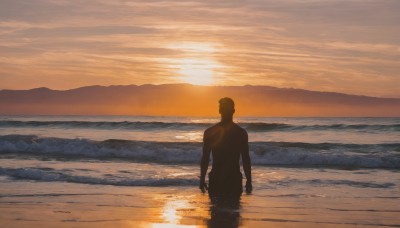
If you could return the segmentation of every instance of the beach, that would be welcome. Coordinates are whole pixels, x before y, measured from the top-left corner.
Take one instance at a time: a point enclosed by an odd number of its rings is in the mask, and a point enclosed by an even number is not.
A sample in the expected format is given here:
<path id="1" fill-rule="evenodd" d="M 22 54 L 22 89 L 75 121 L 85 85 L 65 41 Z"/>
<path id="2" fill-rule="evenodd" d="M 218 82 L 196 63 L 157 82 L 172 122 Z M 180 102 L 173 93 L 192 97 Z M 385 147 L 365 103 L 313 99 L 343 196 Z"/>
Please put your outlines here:
<path id="1" fill-rule="evenodd" d="M 0 120 L 0 221 L 1 227 L 400 227 L 400 160 L 398 118 L 278 118 L 239 118 L 237 122 L 249 132 L 250 150 L 253 166 L 253 194 L 243 194 L 239 200 L 215 200 L 198 190 L 202 131 L 216 120 L 207 118 L 141 117 L 65 117 L 43 116 L 17 117 L 3 116 Z"/>
<path id="2" fill-rule="evenodd" d="M 154 187 L 134 186 L 92 185 L 63 182 L 29 181 L 16 181 L 1 178 L 0 219 L 3 227 L 141 227 L 220 227 L 221 223 L 229 227 L 399 227 L 400 199 L 398 184 L 400 180 L 398 171 L 361 170 L 354 171 L 346 170 L 327 171 L 311 169 L 304 170 L 280 168 L 255 169 L 254 180 L 254 191 L 252 195 L 243 194 L 238 205 L 212 205 L 208 194 L 203 194 L 194 186 L 170 186 Z M 260 183 L 261 176 L 268 176 L 269 183 Z M 134 163 L 128 165 L 134 167 Z"/>

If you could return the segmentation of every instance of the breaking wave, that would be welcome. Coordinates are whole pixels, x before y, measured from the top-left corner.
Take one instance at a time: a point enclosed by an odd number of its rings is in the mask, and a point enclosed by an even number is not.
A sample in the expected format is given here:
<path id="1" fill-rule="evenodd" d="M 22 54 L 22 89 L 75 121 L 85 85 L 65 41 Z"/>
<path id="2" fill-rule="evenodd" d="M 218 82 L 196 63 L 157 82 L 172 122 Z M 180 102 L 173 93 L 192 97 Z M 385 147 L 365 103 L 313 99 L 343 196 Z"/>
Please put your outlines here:
<path id="1" fill-rule="evenodd" d="M 102 141 L 97 141 L 86 139 L 74 139 L 52 138 L 39 137 L 34 135 L 6 135 L 0 137 L 0 154 L 4 155 L 9 154 L 53 157 L 65 159 L 118 159 L 154 163 L 189 164 L 198 164 L 201 154 L 201 143 L 195 142 L 155 142 L 111 139 Z M 305 143 L 277 142 L 250 142 L 250 153 L 253 165 L 271 166 L 327 167 L 344 168 L 374 168 L 395 169 L 400 168 L 400 143 L 382 144 L 363 144 Z"/>

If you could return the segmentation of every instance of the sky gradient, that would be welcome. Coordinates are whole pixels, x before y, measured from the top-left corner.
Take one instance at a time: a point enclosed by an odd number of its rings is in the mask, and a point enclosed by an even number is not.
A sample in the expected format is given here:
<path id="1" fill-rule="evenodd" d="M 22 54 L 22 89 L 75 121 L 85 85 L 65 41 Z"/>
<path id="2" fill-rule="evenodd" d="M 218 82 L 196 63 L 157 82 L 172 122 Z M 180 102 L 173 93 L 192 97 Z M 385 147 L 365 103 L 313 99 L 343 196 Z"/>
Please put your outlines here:
<path id="1" fill-rule="evenodd" d="M 384 97 L 400 97 L 400 0 L 288 0 L 210 1 L 206 0 L 192 1 L 173 0 L 169 1 L 147 0 L 140 1 L 76 0 L 34 0 L 30 1 L 0 0 L 0 89 L 27 89 L 37 87 L 48 87 L 54 89 L 67 89 L 90 85 L 107 85 L 188 83 L 208 85 L 264 85 L 322 91 L 328 91 Z"/>

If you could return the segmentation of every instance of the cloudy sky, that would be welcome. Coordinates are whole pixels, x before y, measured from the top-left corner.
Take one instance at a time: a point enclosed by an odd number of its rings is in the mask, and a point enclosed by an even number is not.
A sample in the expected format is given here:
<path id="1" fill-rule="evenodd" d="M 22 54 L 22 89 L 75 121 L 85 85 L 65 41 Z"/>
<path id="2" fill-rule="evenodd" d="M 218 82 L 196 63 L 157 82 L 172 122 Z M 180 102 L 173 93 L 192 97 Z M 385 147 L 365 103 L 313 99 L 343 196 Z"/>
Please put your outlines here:
<path id="1" fill-rule="evenodd" d="M 211 85 L 266 85 L 324 91 L 330 91 L 386 97 L 400 97 L 400 0 L 224 0 L 172 1 L 149 0 L 0 0 L 0 89 L 25 89 L 37 87 L 47 87 L 55 89 L 67 89 L 90 85 L 189 83 Z"/>

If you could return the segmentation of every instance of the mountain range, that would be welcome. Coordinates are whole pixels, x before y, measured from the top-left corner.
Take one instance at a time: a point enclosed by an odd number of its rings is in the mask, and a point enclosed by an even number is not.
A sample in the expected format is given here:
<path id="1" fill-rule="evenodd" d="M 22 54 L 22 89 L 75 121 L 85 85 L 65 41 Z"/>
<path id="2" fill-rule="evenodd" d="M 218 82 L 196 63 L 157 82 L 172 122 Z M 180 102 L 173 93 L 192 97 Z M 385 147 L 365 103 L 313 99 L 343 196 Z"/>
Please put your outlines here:
<path id="1" fill-rule="evenodd" d="M 162 85 L 139 85 L 90 86 L 67 90 L 54 90 L 46 88 L 38 88 L 27 90 L 0 90 L 0 114 L 6 115 L 118 115 L 199 116 L 218 116 L 218 100 L 223 97 L 232 97 L 235 101 L 237 115 L 242 116 L 346 116 L 371 117 L 380 116 L 385 117 L 400 116 L 400 98 L 383 98 L 344 94 L 331 92 L 322 92 L 288 88 L 279 88 L 267 86 L 201 86 L 186 84 L 166 84 Z"/>

